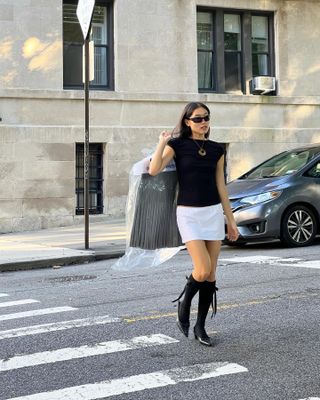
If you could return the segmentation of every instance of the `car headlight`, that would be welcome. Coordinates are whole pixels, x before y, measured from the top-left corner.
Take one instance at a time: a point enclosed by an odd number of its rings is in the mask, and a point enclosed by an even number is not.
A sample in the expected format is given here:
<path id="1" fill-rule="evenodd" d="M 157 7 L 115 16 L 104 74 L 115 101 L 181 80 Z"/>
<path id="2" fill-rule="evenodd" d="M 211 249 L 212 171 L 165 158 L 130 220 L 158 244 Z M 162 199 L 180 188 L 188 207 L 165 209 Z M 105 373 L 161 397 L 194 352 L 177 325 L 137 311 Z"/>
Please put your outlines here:
<path id="1" fill-rule="evenodd" d="M 252 196 L 245 197 L 240 200 L 240 203 L 243 204 L 253 205 L 265 202 L 270 200 L 274 200 L 275 199 L 281 195 L 282 191 L 270 191 L 272 192 L 267 192 Z"/>

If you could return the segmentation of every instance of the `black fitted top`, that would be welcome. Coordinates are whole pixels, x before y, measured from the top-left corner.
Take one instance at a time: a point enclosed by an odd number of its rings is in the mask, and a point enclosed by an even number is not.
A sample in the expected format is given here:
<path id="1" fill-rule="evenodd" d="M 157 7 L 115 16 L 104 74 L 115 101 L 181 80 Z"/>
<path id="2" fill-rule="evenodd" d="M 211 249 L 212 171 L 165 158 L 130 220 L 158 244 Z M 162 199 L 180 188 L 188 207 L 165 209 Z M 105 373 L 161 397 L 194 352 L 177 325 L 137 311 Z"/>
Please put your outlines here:
<path id="1" fill-rule="evenodd" d="M 201 207 L 219 204 L 221 200 L 217 189 L 216 180 L 216 172 L 217 162 L 224 153 L 224 149 L 219 143 L 209 140 L 205 141 L 204 147 L 206 154 L 204 157 L 198 154 L 199 147 L 204 142 L 201 140 L 196 140 L 199 146 L 190 138 L 185 139 L 179 138 L 169 140 L 168 145 L 174 150 L 175 154 L 174 158 L 178 175 L 179 189 L 177 205 Z"/>

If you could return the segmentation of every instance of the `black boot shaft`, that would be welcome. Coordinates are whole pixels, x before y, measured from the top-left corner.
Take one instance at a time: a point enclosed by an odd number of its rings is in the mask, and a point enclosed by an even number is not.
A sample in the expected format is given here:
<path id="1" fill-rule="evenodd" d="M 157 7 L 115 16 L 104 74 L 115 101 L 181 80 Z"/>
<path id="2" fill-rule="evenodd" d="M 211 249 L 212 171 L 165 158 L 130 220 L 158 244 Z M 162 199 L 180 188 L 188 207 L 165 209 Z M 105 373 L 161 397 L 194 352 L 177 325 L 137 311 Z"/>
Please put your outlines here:
<path id="1" fill-rule="evenodd" d="M 188 334 L 190 323 L 190 311 L 192 299 L 202 286 L 203 282 L 199 282 L 194 279 L 191 274 L 188 279 L 184 289 L 177 299 L 173 302 L 178 301 L 178 319 L 177 323 L 179 328 L 186 337 Z M 179 299 L 183 296 L 183 299 L 180 303 Z"/>
<path id="2" fill-rule="evenodd" d="M 212 340 L 207 334 L 205 330 L 205 323 L 208 312 L 211 304 L 215 314 L 216 310 L 216 292 L 218 289 L 215 284 L 217 282 L 211 282 L 205 281 L 200 289 L 199 294 L 198 312 L 196 326 L 195 324 L 194 330 L 195 338 L 201 343 L 208 346 L 213 346 Z"/>

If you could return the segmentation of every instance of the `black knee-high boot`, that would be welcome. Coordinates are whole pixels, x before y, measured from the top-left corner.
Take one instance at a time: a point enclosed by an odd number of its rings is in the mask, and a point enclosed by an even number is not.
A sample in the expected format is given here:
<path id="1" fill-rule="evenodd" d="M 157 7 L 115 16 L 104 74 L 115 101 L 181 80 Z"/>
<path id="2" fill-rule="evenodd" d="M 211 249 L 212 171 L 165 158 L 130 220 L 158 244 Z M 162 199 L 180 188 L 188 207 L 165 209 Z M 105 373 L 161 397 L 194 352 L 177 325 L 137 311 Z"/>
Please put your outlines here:
<path id="1" fill-rule="evenodd" d="M 180 295 L 177 299 L 172 302 L 178 301 L 178 313 L 177 324 L 182 333 L 187 337 L 188 337 L 190 323 L 189 318 L 190 320 L 190 311 L 192 299 L 199 290 L 203 282 L 199 282 L 194 279 L 191 274 L 188 279 L 184 289 Z M 180 299 L 184 295 L 183 299 L 180 303 Z"/>
<path id="2" fill-rule="evenodd" d="M 194 334 L 196 339 L 202 344 L 209 346 L 213 346 L 213 342 L 211 338 L 207 334 L 205 330 L 205 321 L 211 304 L 212 306 L 214 315 L 216 312 L 216 292 L 218 289 L 216 286 L 216 282 L 205 281 L 201 287 L 199 291 L 199 295 L 198 312 L 196 324 L 194 328 Z"/>

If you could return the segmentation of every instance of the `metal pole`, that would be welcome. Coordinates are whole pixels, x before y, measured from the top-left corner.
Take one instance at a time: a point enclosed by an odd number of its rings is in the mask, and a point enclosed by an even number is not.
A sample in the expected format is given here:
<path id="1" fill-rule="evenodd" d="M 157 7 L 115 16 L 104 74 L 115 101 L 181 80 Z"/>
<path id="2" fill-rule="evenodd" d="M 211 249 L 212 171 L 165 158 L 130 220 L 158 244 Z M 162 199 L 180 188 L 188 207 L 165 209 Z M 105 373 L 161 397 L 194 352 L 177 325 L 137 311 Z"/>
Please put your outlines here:
<path id="1" fill-rule="evenodd" d="M 89 249 L 89 34 L 85 40 L 85 81 L 84 85 L 85 93 L 85 130 L 84 153 L 84 212 L 85 234 L 85 249 Z"/>

